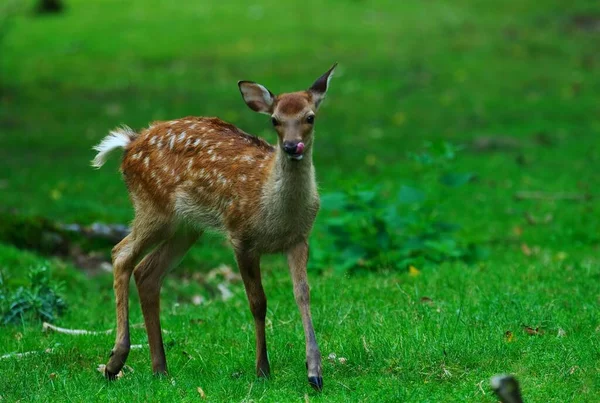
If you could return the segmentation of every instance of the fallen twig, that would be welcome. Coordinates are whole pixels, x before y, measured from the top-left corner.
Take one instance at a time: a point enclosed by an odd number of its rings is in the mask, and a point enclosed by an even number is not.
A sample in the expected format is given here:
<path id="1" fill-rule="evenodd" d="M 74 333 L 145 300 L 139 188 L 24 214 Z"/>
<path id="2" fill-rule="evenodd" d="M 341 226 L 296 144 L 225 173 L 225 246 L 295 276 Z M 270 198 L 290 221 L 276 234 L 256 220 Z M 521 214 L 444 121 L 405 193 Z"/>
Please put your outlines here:
<path id="1" fill-rule="evenodd" d="M 42 331 L 46 332 L 50 330 L 59 333 L 73 335 L 102 335 L 109 334 L 113 333 L 114 329 L 110 329 L 103 331 L 97 331 L 78 329 L 74 329 L 62 328 L 43 321 Z M 132 328 L 136 329 L 140 328 L 145 329 L 145 324 L 141 323 L 131 325 Z M 169 330 L 161 329 L 164 334 L 169 333 Z M 135 348 L 132 345 L 131 348 Z"/>
<path id="2" fill-rule="evenodd" d="M 593 197 L 589 194 L 567 193 L 551 193 L 536 191 L 519 191 L 514 194 L 515 199 L 520 200 L 544 200 L 548 201 L 559 200 L 582 201 L 586 201 L 591 199 Z"/>
<path id="3" fill-rule="evenodd" d="M 15 358 L 22 358 L 27 356 L 45 353 L 48 354 L 53 352 L 55 350 L 52 348 L 48 348 L 42 351 L 31 351 L 20 353 L 15 353 L 17 352 L 5 354 L 1 356 L 0 355 L 0 360 L 4 359 Z M 58 345 L 60 344 L 55 344 Z"/>
<path id="4" fill-rule="evenodd" d="M 55 332 L 64 334 L 75 335 L 98 335 L 109 334 L 113 332 L 113 328 L 105 331 L 95 331 L 76 329 L 70 329 L 58 327 L 46 322 L 43 322 L 42 330 L 45 332 L 49 330 L 55 331 Z"/>

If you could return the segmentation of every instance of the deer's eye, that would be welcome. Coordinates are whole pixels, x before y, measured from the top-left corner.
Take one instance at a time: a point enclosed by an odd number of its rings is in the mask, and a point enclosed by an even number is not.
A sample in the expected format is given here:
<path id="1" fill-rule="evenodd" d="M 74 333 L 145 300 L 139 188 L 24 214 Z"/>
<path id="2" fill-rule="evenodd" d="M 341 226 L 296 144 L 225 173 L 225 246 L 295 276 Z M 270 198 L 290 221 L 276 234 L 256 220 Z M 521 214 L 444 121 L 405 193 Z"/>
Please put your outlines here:
<path id="1" fill-rule="evenodd" d="M 281 124 L 280 123 L 277 119 L 273 117 L 271 120 L 273 125 L 273 126 L 277 126 Z"/>
<path id="2" fill-rule="evenodd" d="M 307 115 L 306 122 L 309 124 L 313 124 L 314 122 L 314 117 L 315 119 L 314 115 L 309 115 L 308 117 Z"/>

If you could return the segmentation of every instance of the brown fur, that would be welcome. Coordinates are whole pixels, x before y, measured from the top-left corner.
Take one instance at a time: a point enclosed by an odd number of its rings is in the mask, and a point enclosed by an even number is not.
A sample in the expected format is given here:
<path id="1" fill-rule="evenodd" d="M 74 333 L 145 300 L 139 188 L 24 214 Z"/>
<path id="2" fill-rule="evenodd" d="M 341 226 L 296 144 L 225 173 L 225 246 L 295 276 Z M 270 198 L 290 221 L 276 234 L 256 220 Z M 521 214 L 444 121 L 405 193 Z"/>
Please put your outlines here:
<path id="1" fill-rule="evenodd" d="M 304 92 L 299 92 L 287 94 L 282 95 L 277 98 L 277 110 L 279 114 L 286 115 L 294 115 L 298 114 L 305 109 L 310 106 L 310 96 L 307 92 L 303 91 Z"/>
<path id="2" fill-rule="evenodd" d="M 199 205 L 216 206 L 227 222 L 235 226 L 236 220 L 235 215 L 246 213 L 258 206 L 250 201 L 259 198 L 261 181 L 274 157 L 274 148 L 263 140 L 248 134 L 217 118 L 204 118 L 188 117 L 179 120 L 168 122 L 156 122 L 140 134 L 126 149 L 121 168 L 135 205 L 141 203 L 168 215 L 176 215 L 174 206 L 178 192 L 183 192 L 196 201 Z M 184 132 L 186 137 L 179 137 Z"/>

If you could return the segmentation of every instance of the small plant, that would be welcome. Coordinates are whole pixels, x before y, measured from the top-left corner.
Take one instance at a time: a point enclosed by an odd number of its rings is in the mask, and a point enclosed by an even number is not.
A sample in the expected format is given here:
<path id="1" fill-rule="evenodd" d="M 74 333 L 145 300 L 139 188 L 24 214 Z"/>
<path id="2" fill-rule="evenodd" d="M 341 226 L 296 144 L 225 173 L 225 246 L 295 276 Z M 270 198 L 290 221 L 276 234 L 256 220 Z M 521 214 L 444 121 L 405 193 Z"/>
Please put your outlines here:
<path id="1" fill-rule="evenodd" d="M 63 290 L 63 284 L 58 282 L 52 281 L 49 271 L 46 267 L 41 266 L 29 269 L 27 280 L 27 285 L 18 287 L 15 291 L 11 290 L 0 273 L 0 303 L 2 322 L 4 325 L 17 322 L 31 320 L 38 320 L 51 322 L 66 309 L 66 303 L 62 296 Z"/>
<path id="2" fill-rule="evenodd" d="M 322 219 L 321 240 L 328 242 L 312 242 L 311 266 L 316 267 L 333 266 L 336 270 L 343 271 L 359 268 L 371 269 L 384 268 L 405 269 L 412 265 L 418 267 L 450 260 L 469 260 L 478 256 L 481 252 L 479 248 L 456 239 L 455 233 L 459 226 L 445 221 L 439 215 L 434 202 L 426 198 L 426 193 L 417 188 L 404 185 L 399 188 L 396 194 L 389 194 L 378 189 L 333 193 L 322 195 L 321 204 L 326 217 Z M 436 145 L 428 144 L 424 153 L 411 155 L 412 159 L 418 163 L 425 177 L 436 175 L 440 183 L 449 187 L 456 187 L 468 183 L 474 176 L 470 173 L 456 173 L 449 170 L 450 164 L 459 149 L 445 142 Z"/>

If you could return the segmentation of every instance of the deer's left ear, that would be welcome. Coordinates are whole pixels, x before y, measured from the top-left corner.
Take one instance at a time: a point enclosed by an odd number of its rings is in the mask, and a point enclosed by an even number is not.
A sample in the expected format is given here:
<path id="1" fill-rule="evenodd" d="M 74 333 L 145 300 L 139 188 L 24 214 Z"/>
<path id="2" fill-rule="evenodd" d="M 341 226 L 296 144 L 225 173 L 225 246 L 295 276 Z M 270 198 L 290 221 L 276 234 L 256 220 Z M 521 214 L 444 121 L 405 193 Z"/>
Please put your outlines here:
<path id="1" fill-rule="evenodd" d="M 318 108 L 321 102 L 324 98 L 326 94 L 329 84 L 337 64 L 336 62 L 330 69 L 315 81 L 308 91 L 312 96 L 314 104 Z"/>

